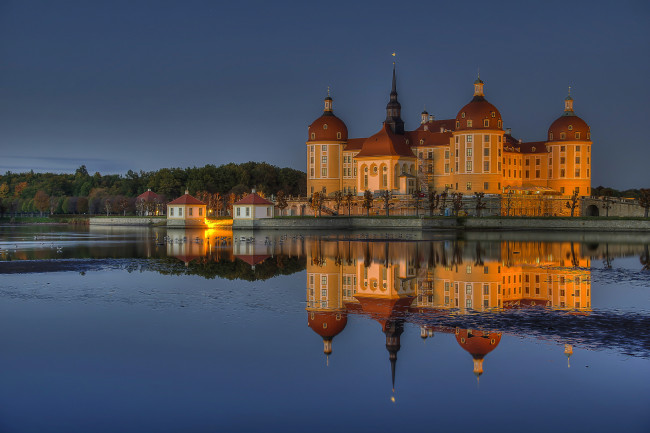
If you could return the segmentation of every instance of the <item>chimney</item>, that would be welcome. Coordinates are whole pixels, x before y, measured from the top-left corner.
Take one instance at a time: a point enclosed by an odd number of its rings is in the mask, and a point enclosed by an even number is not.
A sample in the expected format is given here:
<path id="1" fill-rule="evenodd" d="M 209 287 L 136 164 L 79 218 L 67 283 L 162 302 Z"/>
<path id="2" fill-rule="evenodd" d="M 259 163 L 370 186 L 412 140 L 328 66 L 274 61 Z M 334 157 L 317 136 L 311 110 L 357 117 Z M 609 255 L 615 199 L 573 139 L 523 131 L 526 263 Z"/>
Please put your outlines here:
<path id="1" fill-rule="evenodd" d="M 254 187 L 251 191 L 252 194 L 255 194 L 256 193 L 256 189 Z"/>
<path id="2" fill-rule="evenodd" d="M 443 133 L 444 132 L 444 128 L 442 125 L 440 128 L 440 132 Z"/>
<path id="3" fill-rule="evenodd" d="M 522 144 L 522 139 L 519 139 L 518 142 L 520 144 Z"/>
<path id="4" fill-rule="evenodd" d="M 433 122 L 435 120 L 435 116 L 433 115 L 429 115 L 429 122 Z"/>
<path id="5" fill-rule="evenodd" d="M 507 135 L 511 135 L 511 128 L 506 128 L 505 130 L 505 134 Z"/>
<path id="6" fill-rule="evenodd" d="M 185 195 L 189 195 L 189 191 L 187 188 L 185 191 Z"/>
<path id="7" fill-rule="evenodd" d="M 151 188 L 148 188 L 149 193 L 151 190 Z"/>

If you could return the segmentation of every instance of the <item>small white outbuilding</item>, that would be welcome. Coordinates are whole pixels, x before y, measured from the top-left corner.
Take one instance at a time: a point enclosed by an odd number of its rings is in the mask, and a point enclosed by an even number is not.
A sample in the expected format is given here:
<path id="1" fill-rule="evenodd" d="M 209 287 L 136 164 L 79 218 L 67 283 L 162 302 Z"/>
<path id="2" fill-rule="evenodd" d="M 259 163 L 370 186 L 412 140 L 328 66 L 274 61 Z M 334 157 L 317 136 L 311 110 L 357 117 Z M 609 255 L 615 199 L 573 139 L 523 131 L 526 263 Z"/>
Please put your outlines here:
<path id="1" fill-rule="evenodd" d="M 274 204 L 260 196 L 253 190 L 253 192 L 242 199 L 233 204 L 233 220 L 241 219 L 254 220 L 252 219 L 274 218 Z"/>

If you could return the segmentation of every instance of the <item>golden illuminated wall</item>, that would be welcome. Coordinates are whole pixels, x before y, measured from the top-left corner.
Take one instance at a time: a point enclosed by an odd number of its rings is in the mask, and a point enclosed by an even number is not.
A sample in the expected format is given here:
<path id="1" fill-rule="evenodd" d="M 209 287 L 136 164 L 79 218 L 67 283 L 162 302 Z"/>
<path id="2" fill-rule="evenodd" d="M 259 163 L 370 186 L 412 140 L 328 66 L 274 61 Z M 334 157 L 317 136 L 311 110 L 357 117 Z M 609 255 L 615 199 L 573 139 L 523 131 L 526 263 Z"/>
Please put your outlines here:
<path id="1" fill-rule="evenodd" d="M 500 167 L 504 136 L 504 131 L 487 129 L 478 131 L 466 130 L 454 131 L 450 145 L 450 169 L 451 175 L 449 181 L 452 191 L 462 193 L 466 195 L 476 192 L 484 192 L 488 194 L 500 194 L 503 181 Z"/>
<path id="2" fill-rule="evenodd" d="M 551 149 L 549 156 L 549 177 L 548 186 L 560 192 L 565 195 L 572 195 L 573 191 L 577 189 L 580 196 L 587 196 L 591 194 L 591 141 L 578 141 L 580 140 L 568 141 L 564 140 L 562 141 L 551 141 L 547 143 Z"/>
<path id="3" fill-rule="evenodd" d="M 314 192 L 325 192 L 327 195 L 341 189 L 342 185 L 342 154 L 343 142 L 335 142 L 308 142 L 307 149 L 307 190 L 310 195 Z"/>

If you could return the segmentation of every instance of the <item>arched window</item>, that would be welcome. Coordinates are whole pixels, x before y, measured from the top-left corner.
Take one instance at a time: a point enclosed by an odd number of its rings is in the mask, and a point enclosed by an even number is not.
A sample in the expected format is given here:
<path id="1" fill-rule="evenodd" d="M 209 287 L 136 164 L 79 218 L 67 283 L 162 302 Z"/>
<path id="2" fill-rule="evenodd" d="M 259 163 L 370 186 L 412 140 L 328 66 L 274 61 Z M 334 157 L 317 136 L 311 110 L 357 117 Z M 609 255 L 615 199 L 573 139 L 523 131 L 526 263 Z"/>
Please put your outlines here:
<path id="1" fill-rule="evenodd" d="M 311 139 L 314 140 L 315 138 L 315 133 L 311 133 Z"/>
<path id="2" fill-rule="evenodd" d="M 324 124 L 323 127 L 324 130 L 327 130 L 328 127 L 327 124 Z"/>
<path id="3" fill-rule="evenodd" d="M 337 139 L 341 139 L 341 132 L 337 132 Z"/>

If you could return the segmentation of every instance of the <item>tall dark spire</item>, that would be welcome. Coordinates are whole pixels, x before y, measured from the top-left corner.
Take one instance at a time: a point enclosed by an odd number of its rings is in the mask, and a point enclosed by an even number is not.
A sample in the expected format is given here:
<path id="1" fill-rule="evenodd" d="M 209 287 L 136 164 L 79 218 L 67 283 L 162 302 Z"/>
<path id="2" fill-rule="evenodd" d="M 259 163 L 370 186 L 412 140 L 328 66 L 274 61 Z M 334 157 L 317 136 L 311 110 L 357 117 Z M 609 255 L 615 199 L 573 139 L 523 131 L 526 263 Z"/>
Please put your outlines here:
<path id="1" fill-rule="evenodd" d="M 393 68 L 392 85 L 389 102 L 386 107 L 387 114 L 385 122 L 395 134 L 404 134 L 404 123 L 401 117 L 401 105 L 398 101 L 397 97 L 398 95 L 396 89 L 396 72 L 395 63 L 393 63 Z"/>

